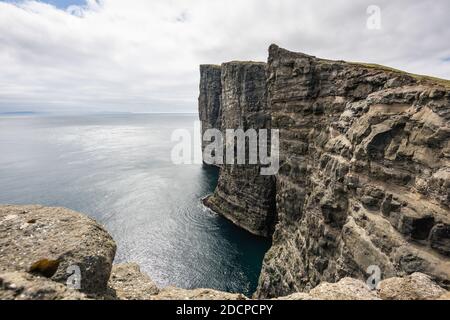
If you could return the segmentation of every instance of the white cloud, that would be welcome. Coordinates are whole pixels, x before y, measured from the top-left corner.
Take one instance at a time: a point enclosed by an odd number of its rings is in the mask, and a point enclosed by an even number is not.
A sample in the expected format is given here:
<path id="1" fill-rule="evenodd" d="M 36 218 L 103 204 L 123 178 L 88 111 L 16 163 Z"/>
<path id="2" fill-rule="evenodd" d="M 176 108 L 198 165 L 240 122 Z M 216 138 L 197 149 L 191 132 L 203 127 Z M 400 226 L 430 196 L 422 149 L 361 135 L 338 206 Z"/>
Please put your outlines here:
<path id="1" fill-rule="evenodd" d="M 327 58 L 380 63 L 412 72 L 450 78 L 450 25 L 448 15 L 450 4 L 447 0 L 354 1 L 282 0 L 193 0 L 103 0 L 100 5 L 96 0 L 89 0 L 85 6 L 71 6 L 65 11 L 43 3 L 32 1 L 20 1 L 16 4 L 0 2 L 0 111 L 16 110 L 91 111 L 195 111 L 198 92 L 198 65 L 202 63 L 219 63 L 230 60 L 266 60 L 267 48 L 273 42 L 289 49 Z M 382 30 L 366 29 L 366 9 L 371 3 L 381 7 Z"/>

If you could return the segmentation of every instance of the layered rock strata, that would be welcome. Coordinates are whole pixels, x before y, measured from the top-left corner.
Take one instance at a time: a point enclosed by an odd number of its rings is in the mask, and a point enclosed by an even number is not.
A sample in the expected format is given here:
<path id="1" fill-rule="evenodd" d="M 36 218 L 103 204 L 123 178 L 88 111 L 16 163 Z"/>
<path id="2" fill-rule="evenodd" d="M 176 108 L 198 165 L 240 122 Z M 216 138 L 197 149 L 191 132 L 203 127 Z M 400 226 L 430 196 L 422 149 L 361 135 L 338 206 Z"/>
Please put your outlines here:
<path id="1" fill-rule="evenodd" d="M 237 152 L 234 157 L 234 164 L 226 163 L 220 166 L 221 168 L 217 187 L 213 195 L 204 200 L 205 205 L 238 225 L 254 234 L 267 237 L 271 236 L 276 217 L 275 206 L 275 177 L 261 175 L 261 165 L 259 158 L 256 164 L 249 164 L 248 141 L 247 142 L 246 164 L 237 164 Z M 260 129 L 270 129 L 270 115 L 268 111 L 266 88 L 266 64 L 257 62 L 230 62 L 221 65 L 221 79 L 215 77 L 216 85 L 211 84 L 212 79 L 211 72 L 205 72 L 205 67 L 201 68 L 202 81 L 200 88 L 204 87 L 206 83 L 215 88 L 222 87 L 220 98 L 214 101 L 220 101 L 220 120 L 215 122 L 221 124 L 215 129 L 221 129 L 224 138 L 227 130 L 241 130 L 245 132 L 250 129 L 254 130 L 257 136 Z M 207 109 L 212 105 L 202 97 L 207 96 L 201 89 L 199 103 L 200 115 L 208 114 Z M 203 126 L 208 128 L 212 122 L 204 121 L 201 115 Z M 230 145 L 230 141 L 225 139 L 224 143 Z M 222 151 L 225 159 L 227 150 Z"/>
<path id="2" fill-rule="evenodd" d="M 419 271 L 427 274 L 444 286 L 450 286 L 450 208 L 450 92 L 446 82 L 441 83 L 375 66 L 325 60 L 271 46 L 269 52 L 268 81 L 268 95 L 273 127 L 280 129 L 280 148 L 281 168 L 277 178 L 277 208 L 279 220 L 273 239 L 273 246 L 266 255 L 257 293 L 257 297 L 271 297 L 308 289 L 324 281 L 334 282 L 345 276 L 366 279 L 368 266 L 379 266 L 383 278 L 406 275 Z"/>
<path id="3" fill-rule="evenodd" d="M 221 80 L 221 67 L 216 65 L 200 65 L 200 83 L 199 90 L 200 92 L 198 101 L 199 105 L 199 116 L 202 127 L 202 137 L 208 129 L 221 129 L 221 95 L 222 91 Z M 207 143 L 202 140 L 202 150 L 203 152 Z"/>
<path id="4" fill-rule="evenodd" d="M 273 245 L 265 257 L 256 297 L 265 298 L 287 295 L 293 292 L 307 291 L 323 282 L 336 282 L 345 277 L 366 279 L 368 267 L 380 269 L 382 279 L 422 272 L 430 276 L 441 285 L 448 288 L 450 284 L 450 81 L 413 75 L 380 66 L 326 60 L 303 54 L 290 52 L 274 45 L 270 48 L 267 70 L 267 107 L 263 110 L 270 118 L 270 126 L 280 130 L 280 171 L 275 177 L 275 196 L 270 198 L 250 197 L 233 188 L 233 180 L 240 185 L 245 185 L 246 180 L 242 174 L 235 178 L 223 169 L 220 177 L 226 183 L 219 183 L 215 195 L 220 194 L 214 204 L 219 213 L 224 212 L 240 225 L 257 221 L 253 208 L 259 208 L 261 200 L 269 200 L 268 207 L 275 207 L 278 221 L 273 236 Z M 222 119 L 232 110 L 236 117 L 244 118 L 250 114 L 241 112 L 241 99 L 232 100 L 226 88 L 231 78 L 224 77 L 222 68 Z M 248 77 L 232 79 L 242 85 Z M 233 209 L 228 203 L 242 204 Z"/>

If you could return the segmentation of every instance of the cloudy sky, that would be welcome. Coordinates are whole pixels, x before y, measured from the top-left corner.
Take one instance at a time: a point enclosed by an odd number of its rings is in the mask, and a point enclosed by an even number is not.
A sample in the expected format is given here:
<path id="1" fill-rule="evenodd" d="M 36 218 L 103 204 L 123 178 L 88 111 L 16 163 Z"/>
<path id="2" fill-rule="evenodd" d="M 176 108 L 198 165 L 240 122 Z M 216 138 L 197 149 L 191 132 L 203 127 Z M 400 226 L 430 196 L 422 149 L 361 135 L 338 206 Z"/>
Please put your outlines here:
<path id="1" fill-rule="evenodd" d="M 25 111 L 70 112 L 195 112 L 198 93 L 198 65 L 202 63 L 219 63 L 231 60 L 266 60 L 268 47 L 272 42 L 294 51 L 299 51 L 325 58 L 379 63 L 412 72 L 450 79 L 450 0 L 363 0 L 359 1 L 337 0 L 239 0 L 86 0 L 20 1 L 0 1 L 0 112 Z M 381 29 L 367 28 L 368 5 L 377 5 L 381 10 Z"/>

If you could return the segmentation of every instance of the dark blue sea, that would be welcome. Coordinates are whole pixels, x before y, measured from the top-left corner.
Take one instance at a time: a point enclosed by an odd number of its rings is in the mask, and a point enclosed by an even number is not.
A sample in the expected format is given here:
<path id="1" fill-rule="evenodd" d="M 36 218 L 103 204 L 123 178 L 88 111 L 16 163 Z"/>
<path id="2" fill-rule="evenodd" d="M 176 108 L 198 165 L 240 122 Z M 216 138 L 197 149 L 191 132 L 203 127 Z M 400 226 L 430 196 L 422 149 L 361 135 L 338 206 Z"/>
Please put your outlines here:
<path id="1" fill-rule="evenodd" d="M 118 246 L 116 262 L 136 262 L 161 286 L 171 285 L 186 288 L 204 287 L 250 295 L 255 290 L 263 257 L 270 245 L 268 241 L 254 236 L 236 227 L 223 218 L 205 209 L 201 203 L 201 198 L 213 191 L 217 182 L 218 172 L 198 164 L 186 165 L 174 165 L 169 154 L 176 142 L 170 142 L 173 130 L 186 128 L 193 133 L 194 122 L 199 118 L 197 114 L 121 114 L 115 115 L 55 116 L 27 115 L 0 117 L 0 204 L 40 204 L 50 206 L 63 206 L 89 215 L 105 226 L 114 238 Z"/>

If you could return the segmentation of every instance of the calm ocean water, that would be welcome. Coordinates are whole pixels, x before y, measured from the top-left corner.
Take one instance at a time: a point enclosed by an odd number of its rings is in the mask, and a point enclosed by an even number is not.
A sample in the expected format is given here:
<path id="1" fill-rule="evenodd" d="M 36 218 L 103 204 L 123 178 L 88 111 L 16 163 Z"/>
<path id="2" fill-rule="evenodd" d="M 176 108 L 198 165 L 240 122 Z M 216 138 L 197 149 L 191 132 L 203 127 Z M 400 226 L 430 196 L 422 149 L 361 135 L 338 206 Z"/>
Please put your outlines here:
<path id="1" fill-rule="evenodd" d="M 136 262 L 161 286 L 172 285 L 185 288 L 205 287 L 250 295 L 255 290 L 263 256 L 270 244 L 267 240 L 253 236 L 202 207 L 200 199 L 214 190 L 217 179 L 217 170 L 206 169 L 199 165 L 173 165 L 170 158 L 171 147 L 175 144 L 170 141 L 172 130 L 182 128 L 193 130 L 193 124 L 199 117 L 194 114 L 154 114 L 136 115 L 51 116 L 0 117 L 0 204 L 38 204 L 67 207 L 90 215 L 106 227 L 117 242 L 118 250 L 115 262 Z"/>

